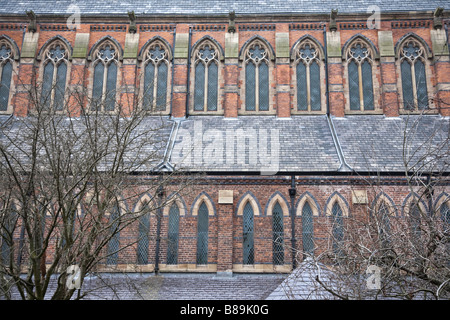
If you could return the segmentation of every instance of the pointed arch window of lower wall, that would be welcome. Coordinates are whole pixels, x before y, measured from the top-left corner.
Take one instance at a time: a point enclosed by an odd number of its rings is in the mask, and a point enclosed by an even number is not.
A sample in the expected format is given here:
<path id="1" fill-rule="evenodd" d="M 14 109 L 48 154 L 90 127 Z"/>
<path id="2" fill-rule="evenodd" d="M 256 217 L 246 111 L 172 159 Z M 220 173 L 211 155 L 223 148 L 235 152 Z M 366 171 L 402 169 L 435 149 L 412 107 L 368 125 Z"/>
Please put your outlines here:
<path id="1" fill-rule="evenodd" d="M 302 239 L 303 251 L 305 255 L 313 256 L 314 252 L 314 246 L 313 235 L 314 231 L 313 224 L 313 212 L 311 207 L 308 201 L 306 201 L 302 209 Z"/>
<path id="2" fill-rule="evenodd" d="M 245 265 L 254 264 L 254 214 L 252 205 L 248 201 L 243 210 L 243 264 Z"/>
<path id="3" fill-rule="evenodd" d="M 342 254 L 342 250 L 341 247 L 344 234 L 343 217 L 343 213 L 341 208 L 338 202 L 335 202 L 332 207 L 332 250 L 336 257 L 338 257 Z"/>
<path id="4" fill-rule="evenodd" d="M 107 246 L 107 256 L 106 263 L 109 265 L 116 265 L 118 261 L 118 257 L 120 238 L 120 231 L 118 230 L 119 226 L 120 214 L 120 210 L 116 205 L 110 214 L 109 219 L 111 237 Z"/>
<path id="5" fill-rule="evenodd" d="M 142 215 L 139 219 L 138 235 L 137 252 L 137 264 L 148 264 L 148 251 L 149 245 L 150 217 L 150 213 L 146 212 L 148 208 L 148 202 L 143 203 L 143 209 L 144 213 Z"/>
<path id="6" fill-rule="evenodd" d="M 179 209 L 176 203 L 173 203 L 170 208 L 169 212 L 168 227 L 168 232 L 167 255 L 167 264 L 172 265 L 177 264 L 178 258 L 178 253 L 179 231 L 179 224 L 180 214 Z"/>
<path id="7" fill-rule="evenodd" d="M 273 207 L 272 218 L 273 240 L 273 265 L 284 265 L 284 234 L 283 215 L 283 211 L 278 201 Z"/>
<path id="8" fill-rule="evenodd" d="M 208 236 L 209 216 L 209 212 L 206 203 L 203 201 L 199 208 L 197 218 L 197 252 L 196 263 L 200 265 L 207 264 L 208 260 Z"/>

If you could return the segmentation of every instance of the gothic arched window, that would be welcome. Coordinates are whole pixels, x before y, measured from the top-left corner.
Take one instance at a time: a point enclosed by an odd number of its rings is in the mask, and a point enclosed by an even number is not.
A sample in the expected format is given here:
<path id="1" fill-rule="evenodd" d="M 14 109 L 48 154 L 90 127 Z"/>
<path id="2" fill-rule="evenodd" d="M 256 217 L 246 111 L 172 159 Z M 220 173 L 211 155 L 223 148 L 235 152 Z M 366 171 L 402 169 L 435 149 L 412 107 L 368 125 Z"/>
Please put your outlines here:
<path id="1" fill-rule="evenodd" d="M 92 103 L 92 110 L 110 112 L 115 110 L 118 69 L 118 63 L 119 54 L 118 49 L 111 41 L 105 40 L 96 50 L 94 56 L 94 75 L 93 80 Z"/>
<path id="2" fill-rule="evenodd" d="M 0 43 L 0 104 L 0 111 L 8 111 L 8 107 L 10 96 L 10 92 L 12 79 L 13 63 L 13 51 L 9 42 L 5 40 L 1 40 Z"/>
<path id="3" fill-rule="evenodd" d="M 321 87 L 320 76 L 321 72 L 319 51 L 316 45 L 311 40 L 305 40 L 297 47 L 295 61 L 296 67 L 297 101 L 297 111 L 321 111 Z"/>
<path id="4" fill-rule="evenodd" d="M 337 201 L 333 204 L 332 209 L 332 229 L 333 251 L 336 256 L 340 256 L 342 252 L 341 247 L 341 242 L 343 239 L 344 226 L 343 225 L 343 213 L 341 208 L 338 202 Z"/>
<path id="5" fill-rule="evenodd" d="M 203 201 L 198 210 L 197 221 L 197 264 L 207 264 L 208 258 L 208 236 L 209 216 L 209 212 L 206 203 Z"/>
<path id="6" fill-rule="evenodd" d="M 58 111 L 62 111 L 64 108 L 64 100 L 68 67 L 68 50 L 64 44 L 60 41 L 56 40 L 49 45 L 44 54 L 43 59 L 43 69 L 42 86 L 40 102 L 42 108 L 49 110 L 52 109 Z"/>
<path id="7" fill-rule="evenodd" d="M 313 225 L 313 211 L 308 201 L 306 201 L 303 207 L 302 212 L 302 235 L 303 251 L 308 255 L 313 255 L 314 250 L 313 233 L 314 232 Z"/>
<path id="8" fill-rule="evenodd" d="M 269 79 L 269 52 L 267 47 L 259 40 L 255 40 L 246 48 L 244 60 L 245 66 L 245 111 L 269 111 L 270 107 L 269 102 L 270 102 Z"/>
<path id="9" fill-rule="evenodd" d="M 144 82 L 142 103 L 144 110 L 153 111 L 166 111 L 167 102 L 169 71 L 169 51 L 165 45 L 160 41 L 157 40 L 152 42 L 146 52 L 144 59 Z"/>
<path id="10" fill-rule="evenodd" d="M 350 106 L 350 110 L 355 111 L 361 111 L 374 110 L 375 108 L 373 81 L 372 70 L 374 59 L 372 50 L 366 42 L 360 39 L 356 39 L 349 47 L 348 46 L 346 60 L 347 58 L 348 83 Z"/>
<path id="11" fill-rule="evenodd" d="M 427 109 L 428 105 L 427 80 L 426 78 L 424 50 L 422 46 L 415 39 L 411 38 L 403 42 L 400 51 L 400 63 L 402 87 L 403 103 L 404 109 L 410 111 Z"/>
<path id="12" fill-rule="evenodd" d="M 173 203 L 170 208 L 169 212 L 168 229 L 168 234 L 167 257 L 167 264 L 177 264 L 178 258 L 178 253 L 179 231 L 179 224 L 180 214 L 179 209 L 176 203 Z"/>
<path id="13" fill-rule="evenodd" d="M 273 241 L 273 265 L 282 265 L 284 262 L 284 235 L 283 216 L 283 212 L 281 207 L 278 201 L 277 201 L 273 208 L 272 217 Z"/>
<path id="14" fill-rule="evenodd" d="M 194 83 L 194 102 L 193 111 L 218 111 L 219 69 L 219 50 L 213 45 L 211 41 L 206 41 L 198 47 L 195 53 L 194 59 L 194 74 L 195 78 Z"/>
<path id="15" fill-rule="evenodd" d="M 243 210 L 243 264 L 254 264 L 254 215 L 253 208 L 249 201 L 248 201 L 245 206 Z"/>

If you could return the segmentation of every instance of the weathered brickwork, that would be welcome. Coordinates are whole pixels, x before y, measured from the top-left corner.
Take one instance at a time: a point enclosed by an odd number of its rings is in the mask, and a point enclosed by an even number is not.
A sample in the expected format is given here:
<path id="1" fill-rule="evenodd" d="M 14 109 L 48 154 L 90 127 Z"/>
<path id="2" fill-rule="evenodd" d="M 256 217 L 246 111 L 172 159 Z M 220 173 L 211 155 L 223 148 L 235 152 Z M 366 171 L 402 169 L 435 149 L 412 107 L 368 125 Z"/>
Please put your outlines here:
<path id="1" fill-rule="evenodd" d="M 426 72 L 430 98 L 434 101 L 431 105 L 435 114 L 450 117 L 450 63 L 448 55 L 434 55 L 432 48 L 432 16 L 422 17 L 424 24 L 411 25 L 405 13 L 405 24 L 397 24 L 396 20 L 383 20 L 380 29 L 369 29 L 365 27 L 350 27 L 338 24 L 337 34 L 330 31 L 327 23 L 321 25 L 321 17 L 310 17 L 307 25 L 299 25 L 304 21 L 260 21 L 256 16 L 236 23 L 236 39 L 227 43 L 227 21 L 202 23 L 199 18 L 173 23 L 162 21 L 140 24 L 137 28 L 137 51 L 124 59 L 129 24 L 115 21 L 113 17 L 106 23 L 85 22 L 77 30 L 64 30 L 64 23 L 38 22 L 38 31 L 28 38 L 22 29 L 28 22 L 15 22 L 10 25 L 23 27 L 0 28 L 0 40 L 4 36 L 20 49 L 15 64 L 14 86 L 11 90 L 11 113 L 21 118 L 31 112 L 27 92 L 32 85 L 33 74 L 42 74 L 42 59 L 38 60 L 39 53 L 54 39 L 63 39 L 70 47 L 70 73 L 67 88 L 92 88 L 94 57 L 89 56 L 103 40 L 110 39 L 119 46 L 119 73 L 117 85 L 125 114 L 129 114 L 142 83 L 142 53 L 151 41 L 158 39 L 165 43 L 171 51 L 169 92 L 171 92 L 166 114 L 174 118 L 188 118 L 194 87 L 193 79 L 192 48 L 205 39 L 213 39 L 219 50 L 224 53 L 219 62 L 220 81 L 218 85 L 221 116 L 235 119 L 245 112 L 243 92 L 245 87 L 244 75 L 245 61 L 242 49 L 252 40 L 259 39 L 275 54 L 268 61 L 271 69 L 270 98 L 270 115 L 282 118 L 297 116 L 296 89 L 292 81 L 295 73 L 294 56 L 276 57 L 277 49 L 285 55 L 287 51 L 276 46 L 285 45 L 289 51 L 305 36 L 315 39 L 320 45 L 324 55 L 320 60 L 321 65 L 325 63 L 328 83 L 323 78 L 322 96 L 328 91 L 328 106 L 322 103 L 321 110 L 337 117 L 345 117 L 349 112 L 348 90 L 349 80 L 346 74 L 346 59 L 344 49 L 353 39 L 361 38 L 375 49 L 373 59 L 375 111 L 365 114 L 383 114 L 387 117 L 399 117 L 403 108 L 399 99 L 401 88 L 399 69 L 399 45 L 404 38 L 413 35 L 427 50 Z M 327 212 L 334 201 L 333 195 L 339 194 L 347 207 L 342 209 L 349 214 L 344 220 L 366 215 L 376 196 L 383 192 L 391 199 L 396 208 L 395 220 L 404 218 L 403 207 L 411 192 L 405 181 L 388 180 L 375 187 L 365 185 L 363 177 L 352 179 L 333 177 L 322 179 L 296 176 L 296 193 L 292 200 L 289 194 L 290 180 L 284 177 L 251 179 L 243 175 L 239 181 L 236 176 L 207 178 L 205 183 L 195 185 L 187 192 L 178 195 L 184 206 L 179 222 L 178 260 L 176 264 L 167 265 L 168 215 L 153 214 L 150 219 L 148 263 L 143 265 L 137 264 L 138 221 L 120 232 L 120 245 L 127 248 L 119 252 L 117 266 L 101 266 L 103 270 L 155 271 L 155 267 L 162 271 L 213 272 L 285 272 L 291 270 L 293 258 L 292 244 L 298 250 L 302 250 L 302 219 L 299 201 L 304 195 L 316 210 L 313 220 L 313 237 L 317 255 L 330 240 L 330 218 Z M 207 193 L 214 211 L 209 214 L 207 265 L 197 265 L 197 217 L 194 213 L 195 200 L 202 193 Z M 278 192 L 283 200 L 284 262 L 280 265 L 273 264 L 273 250 L 272 213 L 266 211 L 270 200 Z M 246 203 L 242 199 L 249 193 L 258 209 L 254 214 L 254 265 L 243 264 L 243 215 L 238 213 Z M 367 191 L 368 203 L 353 204 L 352 193 L 354 189 Z M 233 191 L 232 203 L 219 203 L 219 193 L 222 189 Z M 380 51 L 380 32 L 387 32 L 392 38 L 392 44 Z M 334 37 L 333 52 L 327 50 L 327 34 Z M 88 41 L 77 48 L 78 34 L 85 34 Z M 35 43 L 35 52 L 28 52 L 26 57 L 20 56 L 21 48 L 32 48 Z M 79 48 L 86 51 L 86 57 L 72 57 Z M 127 204 L 128 211 L 132 211 L 139 199 Z M 442 187 L 435 193 L 450 192 L 449 187 Z M 79 116 L 80 112 L 75 106 L 69 113 Z M 281 36 L 277 38 L 277 33 L 288 33 L 287 41 Z M 172 191 L 169 186 L 164 192 L 165 196 L 170 195 Z M 234 50 L 226 47 L 234 44 L 238 45 Z M 157 239 L 161 240 L 157 251 Z M 47 259 L 52 259 L 50 250 Z"/>

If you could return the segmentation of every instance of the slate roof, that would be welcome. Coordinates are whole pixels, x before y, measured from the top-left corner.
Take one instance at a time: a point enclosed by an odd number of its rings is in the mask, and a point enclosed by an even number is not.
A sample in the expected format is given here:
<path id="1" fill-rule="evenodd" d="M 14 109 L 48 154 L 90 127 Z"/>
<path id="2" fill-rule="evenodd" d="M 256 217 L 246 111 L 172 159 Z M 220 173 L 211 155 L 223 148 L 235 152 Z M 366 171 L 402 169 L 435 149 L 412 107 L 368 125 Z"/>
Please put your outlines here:
<path id="1" fill-rule="evenodd" d="M 69 7 L 74 4 L 80 9 L 81 15 L 119 14 L 126 15 L 127 11 L 134 11 L 137 15 L 141 14 L 184 15 L 223 15 L 233 10 L 238 14 L 318 13 L 328 13 L 333 9 L 338 9 L 340 13 L 366 13 L 369 7 L 376 4 L 382 12 L 427 11 L 434 10 L 437 6 L 448 8 L 448 0 L 441 0 L 427 1 L 419 0 L 399 1 L 377 0 L 348 1 L 332 0 L 297 0 L 293 1 L 281 0 L 204 0 L 168 0 L 164 1 L 148 0 L 110 0 L 106 1 L 68 0 L 51 1 L 47 0 L 0 0 L 0 14 L 24 14 L 26 10 L 32 10 L 37 14 L 71 14 Z"/>
<path id="2" fill-rule="evenodd" d="M 356 172 L 367 173 L 404 173 L 404 159 L 408 161 L 409 168 L 415 167 L 437 172 L 443 169 L 447 171 L 450 164 L 450 133 L 449 118 L 438 115 L 415 115 L 395 117 L 386 117 L 382 115 L 348 115 L 344 117 L 333 117 L 329 118 L 325 115 L 300 115 L 285 119 L 269 116 L 240 116 L 236 118 L 227 118 L 220 116 L 191 116 L 186 119 L 171 119 L 167 117 L 147 116 L 134 132 L 137 147 L 131 146 L 125 156 L 126 161 L 131 164 L 147 157 L 153 160 L 134 169 L 138 172 L 145 172 L 176 169 L 188 172 L 207 172 L 213 174 L 284 174 Z M 17 148 L 19 153 L 25 150 L 26 133 L 23 120 L 15 120 L 11 118 L 8 130 L 13 139 L 8 142 L 10 148 Z M 140 143 L 138 139 L 144 139 L 143 133 L 150 128 L 155 128 L 149 143 Z M 74 130 L 81 132 L 85 129 L 82 121 L 73 121 Z M 0 115 L 0 124 L 10 117 Z M 0 131 L 0 142 L 5 143 L 5 138 Z"/>

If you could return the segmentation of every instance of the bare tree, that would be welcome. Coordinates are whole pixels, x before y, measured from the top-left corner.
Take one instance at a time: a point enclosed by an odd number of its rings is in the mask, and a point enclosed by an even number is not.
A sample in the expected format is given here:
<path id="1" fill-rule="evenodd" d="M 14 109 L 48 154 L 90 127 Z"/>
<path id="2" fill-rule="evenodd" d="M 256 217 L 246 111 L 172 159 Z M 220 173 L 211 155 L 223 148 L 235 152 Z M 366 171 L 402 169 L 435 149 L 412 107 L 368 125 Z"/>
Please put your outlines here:
<path id="1" fill-rule="evenodd" d="M 171 124 L 158 116 L 148 117 L 136 95 L 120 95 L 121 90 L 110 92 L 97 101 L 92 100 L 85 82 L 71 86 L 62 94 L 65 103 L 61 109 L 53 102 L 59 88 L 55 83 L 52 90 L 43 90 L 37 74 L 33 74 L 31 85 L 24 84 L 19 86 L 25 91 L 29 114 L 22 118 L 11 116 L 0 124 L 0 177 L 1 183 L 0 202 L 1 206 L 0 217 L 0 294 L 9 299 L 13 289 L 21 299 L 72 299 L 76 290 L 78 299 L 83 297 L 78 286 L 67 285 L 73 278 L 71 266 L 79 266 L 78 280 L 81 285 L 85 276 L 98 268 L 99 263 L 108 264 L 122 250 L 136 241 L 118 245 L 117 235 L 150 211 L 156 213 L 164 202 L 141 206 L 141 210 L 131 212 L 126 203 L 135 203 L 144 194 L 156 195 L 158 189 L 171 185 L 173 191 L 181 191 L 191 178 L 179 179 L 174 187 L 173 178 L 174 172 L 159 175 L 153 170 L 163 161 Z M 109 99 L 114 99 L 114 112 L 100 112 Z M 57 289 L 49 290 L 50 280 L 57 276 Z"/>
<path id="2" fill-rule="evenodd" d="M 392 187 L 383 181 L 393 178 L 375 173 L 371 176 L 357 176 L 359 180 L 364 182 L 364 187 L 351 185 L 349 189 L 365 189 L 367 196 L 366 204 L 353 205 L 351 214 L 345 218 L 341 212 L 327 212 L 326 216 L 315 220 L 316 228 L 326 231 L 325 239 L 315 239 L 315 255 L 310 255 L 298 248 L 297 257 L 299 266 L 284 284 L 286 297 L 299 299 L 450 299 L 450 215 L 449 176 L 450 142 L 449 120 L 444 118 L 434 122 L 427 121 L 426 110 L 420 115 L 404 116 L 400 140 L 402 140 L 402 159 L 404 174 L 396 177 L 402 181 L 398 188 L 410 197 L 402 204 L 386 201 L 378 196 L 392 193 Z M 428 129 L 428 135 L 424 136 L 420 126 L 430 126 L 430 122 L 434 126 Z M 372 157 L 366 154 L 368 160 Z"/>

